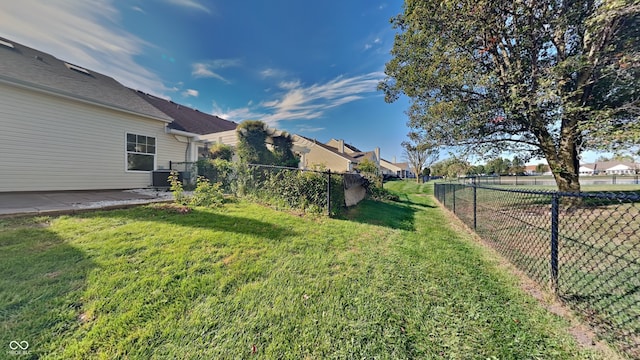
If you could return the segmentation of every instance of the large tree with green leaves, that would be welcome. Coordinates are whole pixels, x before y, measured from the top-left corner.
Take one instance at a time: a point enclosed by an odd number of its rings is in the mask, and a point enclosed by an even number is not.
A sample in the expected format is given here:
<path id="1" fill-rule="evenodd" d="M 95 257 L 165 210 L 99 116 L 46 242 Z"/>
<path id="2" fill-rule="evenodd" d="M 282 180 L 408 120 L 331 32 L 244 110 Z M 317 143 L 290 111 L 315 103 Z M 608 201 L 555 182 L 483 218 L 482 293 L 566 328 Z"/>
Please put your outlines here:
<path id="1" fill-rule="evenodd" d="M 405 0 L 403 13 L 391 20 L 398 31 L 392 53 L 393 58 L 386 65 L 387 78 L 379 84 L 388 102 L 394 101 L 403 93 L 413 100 L 408 113 L 410 126 L 421 129 L 442 145 L 465 146 L 481 153 L 496 155 L 505 151 L 517 153 L 526 159 L 533 156 L 546 158 L 561 191 L 579 191 L 578 173 L 580 152 L 588 148 L 624 146 L 640 143 L 640 86 L 640 4 L 635 0 Z"/>

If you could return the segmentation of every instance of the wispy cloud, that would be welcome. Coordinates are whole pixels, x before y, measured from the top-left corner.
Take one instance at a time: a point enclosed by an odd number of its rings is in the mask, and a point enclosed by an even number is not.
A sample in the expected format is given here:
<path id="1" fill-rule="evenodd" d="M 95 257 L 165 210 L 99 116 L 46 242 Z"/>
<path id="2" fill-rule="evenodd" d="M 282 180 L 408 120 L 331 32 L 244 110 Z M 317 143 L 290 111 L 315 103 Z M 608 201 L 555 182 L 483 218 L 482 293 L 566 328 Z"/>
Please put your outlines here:
<path id="1" fill-rule="evenodd" d="M 241 61 L 238 59 L 217 59 L 203 62 L 199 62 L 192 64 L 192 76 L 199 78 L 215 78 L 220 80 L 226 83 L 230 83 L 230 81 L 221 75 L 220 75 L 218 70 L 231 67 L 237 67 L 241 65 Z"/>
<path id="2" fill-rule="evenodd" d="M 199 95 L 199 91 L 197 90 L 191 89 L 187 89 L 181 94 L 185 97 L 198 97 Z"/>
<path id="3" fill-rule="evenodd" d="M 166 0 L 167 2 L 172 4 L 190 9 L 201 11 L 208 13 L 211 13 L 211 10 L 205 6 L 194 0 Z"/>
<path id="4" fill-rule="evenodd" d="M 272 68 L 268 68 L 261 71 L 260 70 L 260 75 L 264 78 L 279 78 L 283 77 L 287 75 L 287 71 Z"/>
<path id="5" fill-rule="evenodd" d="M 137 6 L 134 6 L 130 8 L 133 10 L 144 14 L 146 14 L 146 13 L 141 7 Z"/>
<path id="6" fill-rule="evenodd" d="M 382 41 L 380 37 L 376 37 L 372 39 L 370 39 L 365 43 L 364 48 L 365 51 L 370 49 L 374 47 L 374 46 L 378 46 L 382 45 Z"/>
<path id="7" fill-rule="evenodd" d="M 314 127 L 303 125 L 301 125 L 296 128 L 298 132 L 303 133 L 311 133 L 318 132 L 326 129 L 322 127 Z"/>
<path id="8" fill-rule="evenodd" d="M 154 46 L 125 31 L 119 23 L 121 17 L 118 11 L 109 0 L 97 0 L 89 2 L 85 0 L 60 0 L 54 1 L 22 0 L 3 2 L 2 32 L 5 37 L 51 54 L 61 59 L 113 77 L 127 86 L 158 95 L 167 90 L 160 77 L 137 63 L 135 57 L 143 52 L 144 48 Z"/>
<path id="9" fill-rule="evenodd" d="M 320 118 L 330 109 L 355 101 L 362 99 L 377 92 L 377 85 L 384 76 L 380 71 L 351 77 L 340 76 L 324 83 L 318 83 L 305 87 L 300 81 L 280 82 L 278 86 L 280 90 L 273 98 L 262 101 L 256 105 L 235 109 L 223 109 L 214 103 L 214 113 L 224 118 L 235 121 L 241 121 L 249 119 L 261 120 L 276 128 L 279 122 L 289 120 L 307 120 Z"/>

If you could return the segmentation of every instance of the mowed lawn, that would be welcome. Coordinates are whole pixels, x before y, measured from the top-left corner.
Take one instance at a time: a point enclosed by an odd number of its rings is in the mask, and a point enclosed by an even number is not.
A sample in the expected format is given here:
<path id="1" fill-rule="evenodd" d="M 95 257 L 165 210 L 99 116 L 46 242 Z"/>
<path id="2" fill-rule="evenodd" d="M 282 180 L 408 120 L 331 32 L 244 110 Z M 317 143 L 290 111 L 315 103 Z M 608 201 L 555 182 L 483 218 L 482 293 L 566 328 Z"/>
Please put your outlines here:
<path id="1" fill-rule="evenodd" d="M 396 203 L 366 201 L 339 219 L 296 215 L 245 202 L 232 203 L 215 210 L 201 208 L 185 215 L 150 207 L 88 213 L 52 218 L 0 220 L 0 358 L 5 358 L 6 345 L 13 341 L 28 341 L 28 352 L 14 358 L 71 359 L 247 359 L 434 359 L 587 359 L 601 356 L 577 347 L 563 320 L 547 312 L 517 287 L 517 280 L 499 268 L 498 261 L 467 237 L 449 228 L 447 220 L 430 195 L 431 187 L 396 181 L 387 187 L 406 194 Z"/>

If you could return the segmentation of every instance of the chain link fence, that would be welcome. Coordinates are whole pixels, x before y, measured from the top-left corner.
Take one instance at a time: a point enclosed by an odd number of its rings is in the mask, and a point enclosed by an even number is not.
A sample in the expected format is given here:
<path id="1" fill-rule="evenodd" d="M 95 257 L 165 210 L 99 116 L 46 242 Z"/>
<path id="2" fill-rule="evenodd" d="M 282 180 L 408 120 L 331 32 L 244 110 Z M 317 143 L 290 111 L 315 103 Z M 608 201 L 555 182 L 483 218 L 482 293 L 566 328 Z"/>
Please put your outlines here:
<path id="1" fill-rule="evenodd" d="M 345 206 L 345 188 L 344 177 L 352 174 L 333 173 L 329 171 L 306 170 L 295 168 L 269 165 L 232 163 L 227 161 L 213 162 L 204 161 L 195 163 L 171 162 L 171 169 L 188 174 L 184 176 L 185 180 L 193 179 L 197 176 L 203 176 L 213 183 L 220 183 L 222 188 L 225 193 L 255 200 L 282 209 L 298 209 L 310 212 L 325 213 L 332 217 L 339 214 Z"/>
<path id="2" fill-rule="evenodd" d="M 530 277 L 539 283 L 548 286 L 563 302 L 571 307 L 597 330 L 599 336 L 613 344 L 633 359 L 640 357 L 640 192 L 572 193 L 494 188 L 481 184 L 435 184 L 434 191 L 437 199 L 499 252 Z"/>

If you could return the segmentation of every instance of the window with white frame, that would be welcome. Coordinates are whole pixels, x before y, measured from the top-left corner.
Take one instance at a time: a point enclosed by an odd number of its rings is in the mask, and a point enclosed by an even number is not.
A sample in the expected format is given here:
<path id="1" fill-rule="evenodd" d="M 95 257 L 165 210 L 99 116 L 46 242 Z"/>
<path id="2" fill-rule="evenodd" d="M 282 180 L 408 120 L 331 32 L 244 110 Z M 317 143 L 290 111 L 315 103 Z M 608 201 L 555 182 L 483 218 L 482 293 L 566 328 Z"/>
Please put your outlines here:
<path id="1" fill-rule="evenodd" d="M 127 171 L 153 171 L 155 167 L 156 145 L 156 141 L 155 137 L 144 136 L 135 134 L 127 133 L 126 136 L 126 145 L 127 167 Z"/>

